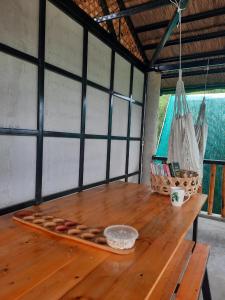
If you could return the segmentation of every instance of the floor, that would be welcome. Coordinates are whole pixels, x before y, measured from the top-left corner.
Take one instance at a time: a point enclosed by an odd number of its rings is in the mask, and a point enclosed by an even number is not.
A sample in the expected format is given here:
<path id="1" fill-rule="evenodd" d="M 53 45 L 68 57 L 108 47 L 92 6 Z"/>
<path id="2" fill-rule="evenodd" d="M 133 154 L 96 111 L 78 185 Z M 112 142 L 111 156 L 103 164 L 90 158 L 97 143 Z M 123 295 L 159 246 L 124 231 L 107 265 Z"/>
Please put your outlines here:
<path id="1" fill-rule="evenodd" d="M 208 263 L 208 269 L 210 285 L 213 300 L 225 300 L 225 222 L 217 221 L 204 218 L 200 217 L 199 219 L 198 236 L 198 241 L 209 244 L 211 247 L 210 257 Z M 190 232 L 188 237 L 192 237 Z"/>

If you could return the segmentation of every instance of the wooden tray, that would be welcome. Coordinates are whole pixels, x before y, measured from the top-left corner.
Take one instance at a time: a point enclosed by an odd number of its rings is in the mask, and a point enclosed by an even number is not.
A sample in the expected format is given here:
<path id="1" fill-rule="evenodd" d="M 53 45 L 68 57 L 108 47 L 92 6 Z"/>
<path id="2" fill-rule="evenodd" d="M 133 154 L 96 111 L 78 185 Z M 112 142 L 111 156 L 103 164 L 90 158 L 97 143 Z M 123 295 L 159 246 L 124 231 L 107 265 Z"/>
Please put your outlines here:
<path id="1" fill-rule="evenodd" d="M 104 227 L 89 227 L 84 224 L 81 224 L 77 222 L 49 215 L 45 215 L 40 212 L 35 212 L 31 210 L 23 210 L 25 211 L 20 211 L 14 214 L 13 219 L 21 223 L 26 225 L 46 232 L 53 235 L 71 240 L 100 249 L 114 253 L 119 254 L 129 254 L 133 252 L 135 248 L 122 250 L 113 248 L 107 245 L 105 236 L 103 235 Z"/>

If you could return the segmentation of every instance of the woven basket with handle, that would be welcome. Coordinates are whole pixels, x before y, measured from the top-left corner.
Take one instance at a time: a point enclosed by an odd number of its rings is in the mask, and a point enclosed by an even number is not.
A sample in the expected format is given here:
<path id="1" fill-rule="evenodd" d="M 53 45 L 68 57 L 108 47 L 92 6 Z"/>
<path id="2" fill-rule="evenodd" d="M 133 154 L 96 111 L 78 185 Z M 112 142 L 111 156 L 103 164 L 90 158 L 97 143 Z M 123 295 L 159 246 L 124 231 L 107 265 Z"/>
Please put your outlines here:
<path id="1" fill-rule="evenodd" d="M 188 198 L 194 194 L 197 193 L 200 185 L 199 177 L 197 173 L 196 172 L 181 170 L 181 172 L 180 177 L 170 177 L 151 174 L 150 178 L 152 191 L 156 192 L 163 195 L 170 195 L 170 188 L 173 187 L 180 187 L 184 189 Z"/>

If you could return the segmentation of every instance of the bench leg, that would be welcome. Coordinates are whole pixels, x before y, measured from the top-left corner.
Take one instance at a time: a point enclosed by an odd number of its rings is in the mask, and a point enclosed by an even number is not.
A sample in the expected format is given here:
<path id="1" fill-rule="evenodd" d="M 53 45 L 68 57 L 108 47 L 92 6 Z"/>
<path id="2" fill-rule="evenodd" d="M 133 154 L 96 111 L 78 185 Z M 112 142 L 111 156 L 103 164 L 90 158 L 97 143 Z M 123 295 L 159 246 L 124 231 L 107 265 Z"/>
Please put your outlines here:
<path id="1" fill-rule="evenodd" d="M 210 288 L 209 284 L 208 275 L 207 269 L 206 269 L 203 281 L 202 287 L 203 299 L 206 300 L 212 300 Z"/>
<path id="2" fill-rule="evenodd" d="M 197 240 L 198 228 L 198 216 L 197 216 L 194 221 L 193 226 L 193 232 L 192 239 L 196 244 Z"/>

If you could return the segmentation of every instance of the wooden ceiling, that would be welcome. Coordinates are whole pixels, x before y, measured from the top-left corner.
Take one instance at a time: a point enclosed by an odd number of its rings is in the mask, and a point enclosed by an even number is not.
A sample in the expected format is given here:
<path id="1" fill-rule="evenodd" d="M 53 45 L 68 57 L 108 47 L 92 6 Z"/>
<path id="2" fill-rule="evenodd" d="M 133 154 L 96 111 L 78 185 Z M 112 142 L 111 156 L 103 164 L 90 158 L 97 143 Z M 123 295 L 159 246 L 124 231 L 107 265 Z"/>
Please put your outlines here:
<path id="1" fill-rule="evenodd" d="M 93 18 L 97 18 L 114 13 L 125 13 L 125 17 L 118 18 L 100 23 L 104 28 L 117 38 L 120 42 L 125 47 L 140 60 L 150 67 L 159 69 L 162 73 L 162 88 L 174 88 L 177 76 L 177 68 L 179 52 L 179 29 L 175 26 L 169 28 L 171 21 L 175 18 L 176 10 L 175 6 L 168 1 L 158 0 L 158 6 L 156 0 L 77 0 L 73 1 L 89 14 Z M 220 85 L 225 82 L 223 72 L 223 65 L 225 65 L 225 0 L 205 0 L 201 1 L 193 0 L 181 0 L 185 3 L 186 8 L 182 13 L 182 36 L 183 42 L 182 49 L 182 53 L 184 57 L 185 67 L 184 72 L 193 72 L 193 76 L 188 75 L 184 77 L 186 85 L 202 85 L 207 63 L 209 58 L 213 61 L 212 72 L 209 77 L 209 84 Z M 155 4 L 156 7 L 136 13 L 127 13 L 132 7 L 139 8 L 148 3 Z M 158 47 L 162 41 L 164 35 L 168 28 L 170 29 L 168 37 L 164 46 L 156 53 Z"/>

